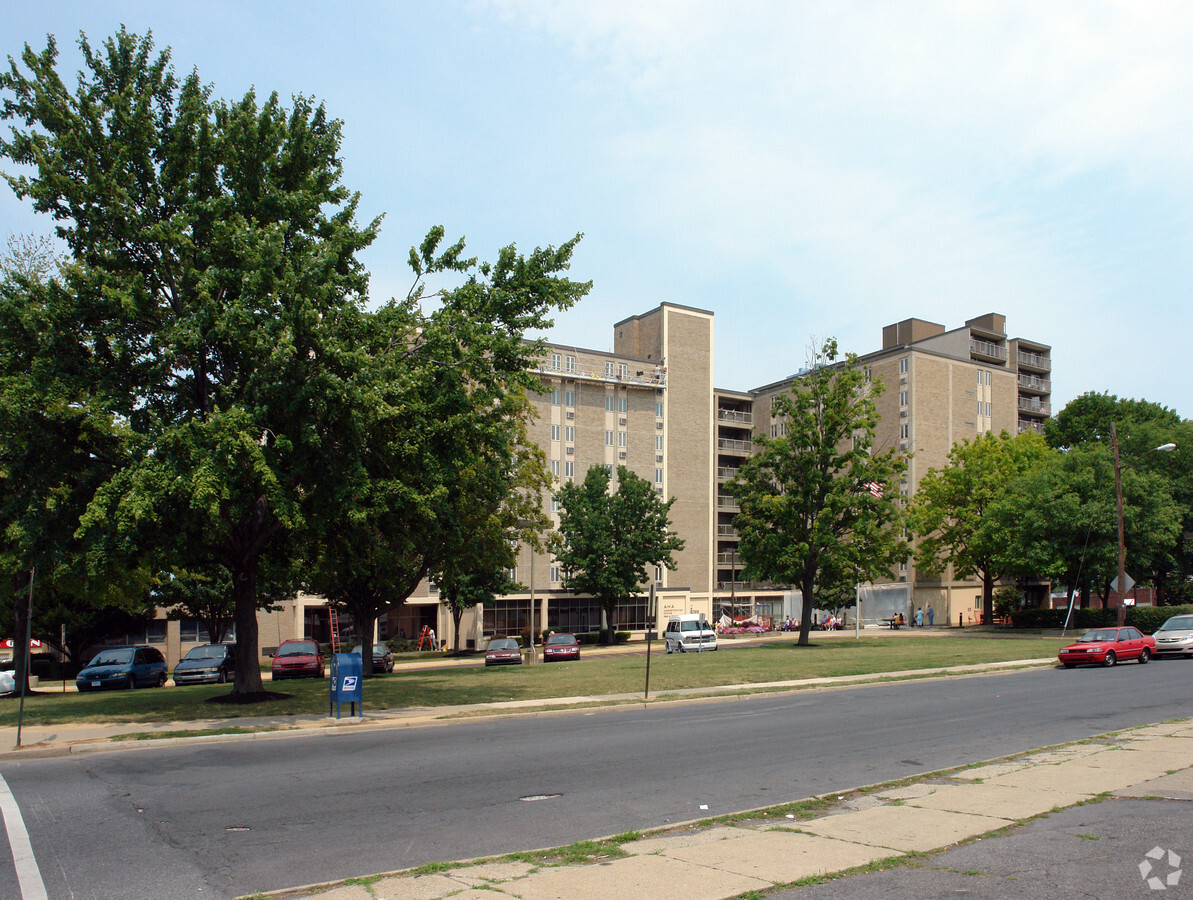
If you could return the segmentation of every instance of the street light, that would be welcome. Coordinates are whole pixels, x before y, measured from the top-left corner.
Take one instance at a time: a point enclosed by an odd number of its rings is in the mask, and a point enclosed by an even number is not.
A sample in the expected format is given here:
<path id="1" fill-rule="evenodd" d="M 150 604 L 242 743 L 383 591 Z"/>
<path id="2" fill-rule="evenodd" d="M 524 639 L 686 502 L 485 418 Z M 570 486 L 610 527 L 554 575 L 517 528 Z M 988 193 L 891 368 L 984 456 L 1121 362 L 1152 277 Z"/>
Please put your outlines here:
<path id="1" fill-rule="evenodd" d="M 1111 422 L 1111 443 L 1113 454 L 1116 496 L 1118 555 L 1117 589 L 1120 595 L 1120 604 L 1118 608 L 1117 621 L 1119 626 L 1123 626 L 1125 622 L 1126 597 L 1125 548 L 1123 504 L 1121 477 L 1122 470 L 1133 465 L 1120 463 L 1116 424 Z M 1176 449 L 1176 444 L 1169 442 L 1154 448 L 1150 452 L 1170 452 Z"/>

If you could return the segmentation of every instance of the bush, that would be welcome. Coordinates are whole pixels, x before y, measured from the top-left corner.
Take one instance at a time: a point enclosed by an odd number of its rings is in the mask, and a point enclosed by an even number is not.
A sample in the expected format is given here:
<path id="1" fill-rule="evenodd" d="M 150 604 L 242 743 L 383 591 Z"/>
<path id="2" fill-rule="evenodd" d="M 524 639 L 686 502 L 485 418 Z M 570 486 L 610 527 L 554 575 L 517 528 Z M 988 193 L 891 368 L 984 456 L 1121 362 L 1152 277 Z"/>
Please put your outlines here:
<path id="1" fill-rule="evenodd" d="M 1016 628 L 1052 628 L 1059 629 L 1064 627 L 1067 609 L 1024 609 L 1012 613 L 1012 626 Z M 1082 629 L 1110 626 L 1117 623 L 1117 610 L 1096 608 L 1074 608 L 1072 617 L 1069 623 L 1071 628 Z"/>
<path id="2" fill-rule="evenodd" d="M 1160 607 L 1144 606 L 1129 607 L 1126 614 L 1126 623 L 1134 626 L 1146 634 L 1152 634 L 1157 630 L 1171 617 L 1183 614 L 1193 614 L 1193 605 L 1186 605 L 1182 606 L 1164 606 Z"/>

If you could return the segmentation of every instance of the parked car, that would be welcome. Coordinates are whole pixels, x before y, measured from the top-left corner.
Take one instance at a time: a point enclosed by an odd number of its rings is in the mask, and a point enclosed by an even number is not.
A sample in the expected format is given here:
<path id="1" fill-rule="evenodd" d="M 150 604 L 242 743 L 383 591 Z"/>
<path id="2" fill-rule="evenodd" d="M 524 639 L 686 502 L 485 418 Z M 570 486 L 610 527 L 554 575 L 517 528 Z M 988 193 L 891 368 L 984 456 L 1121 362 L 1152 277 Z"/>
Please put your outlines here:
<path id="1" fill-rule="evenodd" d="M 681 614 L 669 618 L 664 635 L 665 651 L 669 653 L 708 650 L 715 651 L 718 645 L 717 634 L 713 626 L 699 614 Z"/>
<path id="2" fill-rule="evenodd" d="M 1157 645 L 1151 636 L 1144 635 L 1133 626 L 1090 629 L 1076 643 L 1062 648 L 1057 656 L 1066 669 L 1081 664 L 1095 664 L 1113 667 L 1119 660 L 1136 659 L 1142 664 L 1147 664 Z"/>
<path id="3" fill-rule="evenodd" d="M 566 633 L 548 635 L 543 651 L 544 662 L 558 661 L 572 659 L 578 660 L 580 656 L 580 645 L 574 634 Z"/>
<path id="4" fill-rule="evenodd" d="M 16 689 L 15 675 L 13 671 L 5 670 L 0 670 L 0 694 L 8 694 L 15 693 Z"/>
<path id="5" fill-rule="evenodd" d="M 234 677 L 235 671 L 235 646 L 221 643 L 192 647 L 176 666 L 173 676 L 175 685 L 202 683 L 213 683 L 222 684 Z"/>
<path id="6" fill-rule="evenodd" d="M 506 637 L 504 638 L 494 638 L 490 640 L 486 650 L 485 661 L 486 667 L 500 665 L 520 665 L 522 661 L 522 655 L 517 640 Z"/>
<path id="7" fill-rule="evenodd" d="M 375 673 L 392 673 L 394 665 L 394 661 L 392 653 L 386 644 L 382 643 L 376 643 L 372 645 L 372 671 Z M 362 646 L 358 645 L 353 648 L 352 652 L 358 655 L 362 654 Z"/>
<path id="8" fill-rule="evenodd" d="M 1179 615 L 1169 618 L 1153 635 L 1155 642 L 1155 651 L 1156 655 L 1173 654 L 1193 655 L 1193 615 Z"/>
<path id="9" fill-rule="evenodd" d="M 324 677 L 324 658 L 317 642 L 309 640 L 286 640 L 278 647 L 272 661 L 272 679 L 276 681 L 286 678 L 311 677 L 320 678 Z"/>
<path id="10" fill-rule="evenodd" d="M 76 685 L 79 692 L 109 688 L 126 688 L 131 689 L 141 686 L 163 687 L 167 680 L 167 665 L 162 653 L 153 647 L 130 646 L 102 650 L 77 674 Z"/>

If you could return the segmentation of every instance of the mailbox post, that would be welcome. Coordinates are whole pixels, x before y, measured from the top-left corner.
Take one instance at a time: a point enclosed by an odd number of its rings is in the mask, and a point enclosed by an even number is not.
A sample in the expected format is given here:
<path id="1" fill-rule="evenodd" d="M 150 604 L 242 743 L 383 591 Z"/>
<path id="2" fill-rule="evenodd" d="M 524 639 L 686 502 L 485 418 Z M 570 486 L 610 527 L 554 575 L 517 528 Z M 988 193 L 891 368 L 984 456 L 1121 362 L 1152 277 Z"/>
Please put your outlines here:
<path id="1" fill-rule="evenodd" d="M 336 719 L 341 717 L 340 705 L 345 702 L 350 702 L 350 715 L 355 716 L 357 703 L 360 705 L 360 714 L 363 718 L 363 668 L 362 664 L 363 654 L 347 653 L 337 653 L 332 656 L 329 705 L 329 718 L 334 705 Z"/>

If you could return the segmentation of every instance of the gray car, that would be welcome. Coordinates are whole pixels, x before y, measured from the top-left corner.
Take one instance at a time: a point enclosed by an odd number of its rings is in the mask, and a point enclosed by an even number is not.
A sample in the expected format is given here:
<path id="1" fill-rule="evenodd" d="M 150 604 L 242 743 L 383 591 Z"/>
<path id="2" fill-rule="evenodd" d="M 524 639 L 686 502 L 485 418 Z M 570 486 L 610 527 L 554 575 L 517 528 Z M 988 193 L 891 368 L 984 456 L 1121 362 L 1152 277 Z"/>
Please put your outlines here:
<path id="1" fill-rule="evenodd" d="M 1155 642 L 1155 651 L 1156 655 L 1174 654 L 1193 655 L 1193 615 L 1177 615 L 1167 620 L 1153 635 Z"/>
<path id="2" fill-rule="evenodd" d="M 175 685 L 203 683 L 224 683 L 232 678 L 235 672 L 235 657 L 234 646 L 225 644 L 211 644 L 192 648 L 176 666 L 173 676 Z"/>

